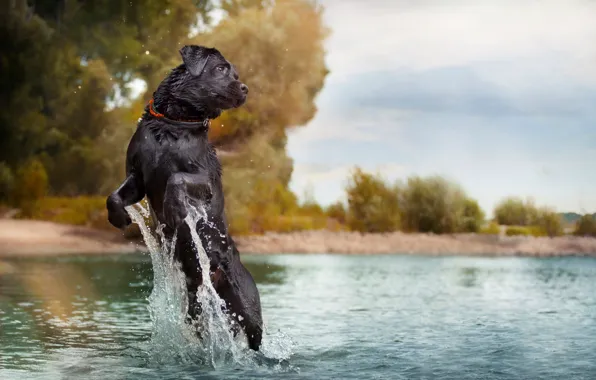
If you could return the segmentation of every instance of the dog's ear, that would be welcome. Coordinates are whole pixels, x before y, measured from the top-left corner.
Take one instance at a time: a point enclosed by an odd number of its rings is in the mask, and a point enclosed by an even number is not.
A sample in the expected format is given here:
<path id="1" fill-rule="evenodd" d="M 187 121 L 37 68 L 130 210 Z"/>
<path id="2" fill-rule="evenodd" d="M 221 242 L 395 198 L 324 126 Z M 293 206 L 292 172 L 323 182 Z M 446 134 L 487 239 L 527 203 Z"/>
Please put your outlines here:
<path id="1" fill-rule="evenodd" d="M 186 45 L 180 49 L 180 53 L 182 57 L 184 63 L 188 71 L 194 76 L 199 76 L 205 67 L 209 58 L 210 53 L 209 49 L 201 46 L 193 45 Z"/>

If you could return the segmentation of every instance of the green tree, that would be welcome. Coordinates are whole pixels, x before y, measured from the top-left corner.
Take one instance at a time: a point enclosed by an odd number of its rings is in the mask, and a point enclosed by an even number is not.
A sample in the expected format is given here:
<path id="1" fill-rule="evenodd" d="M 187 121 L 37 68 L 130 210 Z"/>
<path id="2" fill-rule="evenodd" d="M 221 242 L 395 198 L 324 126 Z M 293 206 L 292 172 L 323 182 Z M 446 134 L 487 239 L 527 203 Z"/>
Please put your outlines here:
<path id="1" fill-rule="evenodd" d="M 227 15 L 218 26 L 211 28 L 208 13 L 213 7 L 213 2 L 202 0 L 142 0 L 131 2 L 104 0 L 100 2 L 66 2 L 36 1 L 33 9 L 26 0 L 15 0 L 0 4 L 0 38 L 6 42 L 0 45 L 0 100 L 5 105 L 0 111 L 0 161 L 16 171 L 33 159 L 39 160 L 47 172 L 50 194 L 60 196 L 104 194 L 113 189 L 122 179 L 126 146 L 146 102 L 169 69 L 181 63 L 178 51 L 183 43 L 197 43 L 215 46 L 238 67 L 241 76 L 251 89 L 248 104 L 225 114 L 211 126 L 210 137 L 220 150 L 224 168 L 224 188 L 229 219 L 232 225 L 248 231 L 257 231 L 286 222 L 293 228 L 318 223 L 303 215 L 317 207 L 302 207 L 288 188 L 293 163 L 286 153 L 286 129 L 307 123 L 317 111 L 313 100 L 322 87 L 326 74 L 323 41 L 328 31 L 323 27 L 321 7 L 308 0 L 257 1 L 253 0 L 226 0 L 220 5 Z M 120 96 L 128 96 L 131 82 L 138 79 L 146 81 L 148 90 L 142 99 L 123 102 Z M 290 218 L 279 223 L 279 216 Z M 263 209 L 269 217 L 261 218 Z M 265 205 L 273 200 L 274 206 Z"/>
<path id="2" fill-rule="evenodd" d="M 101 193 L 112 187 L 121 179 L 122 156 L 123 146 L 134 130 L 134 122 L 124 123 L 118 110 L 106 111 L 106 101 L 115 99 L 117 91 L 126 96 L 129 83 L 135 79 L 144 79 L 152 89 L 162 79 L 167 70 L 179 62 L 178 49 L 196 25 L 198 19 L 206 20 L 205 14 L 211 7 L 210 2 L 194 0 L 173 0 L 166 2 L 155 0 L 144 0 L 129 2 L 107 0 L 100 2 L 64 2 L 36 1 L 33 8 L 24 0 L 16 0 L 0 4 L 0 37 L 4 43 L 0 45 L 0 85 L 3 89 L 0 96 L 3 106 L 0 112 L 0 160 L 16 169 L 33 157 L 41 159 L 48 172 L 51 193 L 67 195 Z M 114 140 L 116 135 L 123 140 Z"/>
<path id="3" fill-rule="evenodd" d="M 268 135 L 256 135 L 246 141 L 244 145 L 233 153 L 220 155 L 224 168 L 223 183 L 226 202 L 226 213 L 232 231 L 237 233 L 258 232 L 264 231 L 266 226 L 272 225 L 276 216 L 289 214 L 298 210 L 298 200 L 286 187 L 285 179 L 291 172 L 292 162 L 286 155 L 284 149 L 278 149 L 270 145 Z"/>
<path id="4" fill-rule="evenodd" d="M 388 186 L 380 176 L 366 173 L 359 168 L 355 168 L 350 178 L 346 189 L 348 204 L 348 215 L 347 219 L 349 227 L 353 230 L 361 232 L 369 232 L 378 233 L 395 231 L 399 229 L 400 225 L 400 215 L 398 189 L 395 187 Z"/>
<path id="5" fill-rule="evenodd" d="M 25 162 L 44 147 L 48 130 L 46 123 L 48 110 L 43 102 L 48 101 L 44 84 L 56 73 L 56 67 L 62 62 L 57 59 L 57 52 L 51 49 L 50 36 L 52 31 L 43 20 L 35 16 L 29 16 L 25 2 L 18 1 L 14 8 L 4 1 L 0 15 L 0 38 L 3 42 L 0 46 L 0 101 L 3 105 L 0 112 L 0 160 L 13 168 Z"/>
<path id="6" fill-rule="evenodd" d="M 274 4 L 272 0 L 221 0 L 221 9 L 229 15 L 233 17 L 237 17 L 243 11 L 247 9 L 260 9 L 270 8 Z"/>
<path id="7" fill-rule="evenodd" d="M 300 207 L 295 197 L 288 189 L 293 163 L 286 153 L 286 129 L 307 123 L 315 114 L 314 98 L 322 87 L 327 71 L 324 60 L 323 41 L 326 35 L 320 8 L 309 1 L 299 0 L 281 0 L 276 2 L 242 1 L 231 1 L 225 2 L 229 16 L 209 32 L 200 34 L 191 42 L 216 47 L 237 67 L 241 80 L 249 86 L 250 91 L 247 102 L 242 108 L 224 112 L 220 118 L 213 121 L 209 134 L 210 140 L 220 149 L 224 172 L 224 187 L 227 213 L 233 232 L 257 232 L 265 229 L 264 224 L 273 228 L 286 222 L 297 228 L 298 218 L 303 218 L 305 228 L 318 223 L 308 219 L 313 207 Z M 267 210 L 268 217 L 263 217 L 263 210 Z"/>
<path id="8" fill-rule="evenodd" d="M 437 176 L 421 177 L 414 176 L 409 178 L 401 193 L 401 203 L 403 225 L 407 231 L 426 233 L 430 232 L 438 234 L 459 232 L 468 228 L 475 229 L 480 217 L 479 210 L 472 200 L 468 199 L 459 185 L 450 182 L 443 178 Z M 465 212 L 469 212 L 466 220 L 464 217 Z"/>
<path id="9" fill-rule="evenodd" d="M 576 223 L 575 229 L 574 231 L 574 235 L 579 236 L 587 236 L 596 237 L 596 220 L 593 215 L 587 214 L 581 217 Z"/>
<path id="10" fill-rule="evenodd" d="M 210 139 L 218 146 L 232 149 L 255 133 L 265 133 L 271 138 L 270 143 L 278 147 L 285 147 L 286 138 L 285 129 L 306 124 L 314 115 L 317 110 L 313 100 L 322 88 L 328 71 L 324 61 L 324 40 L 328 31 L 323 25 L 321 8 L 306 0 L 278 0 L 267 6 L 250 6 L 224 20 L 209 33 L 198 35 L 193 41 L 199 44 L 218 47 L 222 54 L 236 65 L 241 79 L 249 86 L 250 92 L 247 102 L 243 107 L 223 113 L 221 117 L 213 123 L 214 127 L 210 130 Z M 246 3 L 267 3 L 249 1 Z"/>

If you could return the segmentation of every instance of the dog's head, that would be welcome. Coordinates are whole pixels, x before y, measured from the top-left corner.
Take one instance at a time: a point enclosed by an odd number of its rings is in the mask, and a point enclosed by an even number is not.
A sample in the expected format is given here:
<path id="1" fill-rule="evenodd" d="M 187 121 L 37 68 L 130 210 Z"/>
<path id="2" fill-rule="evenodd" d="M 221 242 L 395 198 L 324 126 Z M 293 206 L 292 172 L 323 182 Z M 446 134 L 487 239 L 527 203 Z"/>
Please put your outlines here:
<path id="1" fill-rule="evenodd" d="M 192 104 L 200 105 L 207 108 L 224 110 L 241 106 L 246 100 L 248 88 L 245 84 L 241 82 L 234 66 L 228 61 L 223 56 L 217 49 L 194 45 L 187 45 L 179 50 L 187 72 L 182 83 L 178 83 L 176 91 L 179 97 Z"/>

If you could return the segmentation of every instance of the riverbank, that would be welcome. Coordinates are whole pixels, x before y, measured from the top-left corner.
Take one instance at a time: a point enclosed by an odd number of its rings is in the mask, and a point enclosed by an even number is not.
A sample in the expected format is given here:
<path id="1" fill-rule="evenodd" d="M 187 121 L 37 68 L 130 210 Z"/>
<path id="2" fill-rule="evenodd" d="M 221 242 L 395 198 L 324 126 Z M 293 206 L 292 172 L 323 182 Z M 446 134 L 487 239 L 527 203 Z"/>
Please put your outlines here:
<path id="1" fill-rule="evenodd" d="M 353 232 L 305 231 L 286 234 L 270 233 L 260 236 L 239 236 L 234 238 L 241 253 L 268 254 L 288 253 L 311 254 L 321 253 L 362 254 L 397 254 L 438 255 L 522 256 L 531 256 L 540 257 L 573 255 L 596 256 L 596 239 L 567 236 L 554 238 L 538 237 L 514 237 L 473 234 L 443 235 L 394 233 L 382 234 L 362 234 Z M 127 242 L 119 231 L 109 232 L 87 228 L 40 221 L 5 219 L 0 219 L 0 256 L 38 256 L 84 254 L 132 253 L 140 251 L 144 248 L 133 242 Z"/>
<path id="2" fill-rule="evenodd" d="M 138 252 L 138 248 L 132 243 L 125 241 L 119 233 L 114 233 L 83 227 L 60 224 L 49 222 L 28 220 L 0 219 L 0 256 L 46 256 L 55 255 L 129 253 Z"/>
<path id="3" fill-rule="evenodd" d="M 267 234 L 263 236 L 239 237 L 235 239 L 241 252 L 250 253 L 269 254 L 282 252 L 293 253 L 306 253 L 383 254 L 452 255 L 511 256 L 531 256 L 540 257 L 569 255 L 596 256 L 596 239 L 570 236 L 552 238 L 544 237 L 513 237 L 493 235 L 469 234 L 445 235 L 393 233 L 381 234 L 362 234 L 355 232 L 306 231 L 289 234 Z"/>

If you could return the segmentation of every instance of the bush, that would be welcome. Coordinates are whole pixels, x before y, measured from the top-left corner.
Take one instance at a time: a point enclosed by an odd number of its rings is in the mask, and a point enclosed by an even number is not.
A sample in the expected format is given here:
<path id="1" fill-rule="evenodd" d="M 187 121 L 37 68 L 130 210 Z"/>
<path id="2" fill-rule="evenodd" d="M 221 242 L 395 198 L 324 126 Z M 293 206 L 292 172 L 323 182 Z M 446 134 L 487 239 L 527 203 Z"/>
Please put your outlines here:
<path id="1" fill-rule="evenodd" d="M 530 229 L 524 226 L 508 226 L 505 232 L 506 236 L 531 236 L 531 232 Z"/>
<path id="2" fill-rule="evenodd" d="M 333 219 L 340 224 L 346 224 L 347 222 L 347 212 L 345 207 L 343 203 L 339 202 L 336 202 L 336 203 L 329 205 L 325 211 L 328 217 Z"/>
<path id="3" fill-rule="evenodd" d="M 587 236 L 596 237 L 596 221 L 594 216 L 589 214 L 585 214 L 576 222 L 575 229 L 573 234 L 577 236 Z"/>
<path id="4" fill-rule="evenodd" d="M 107 229 L 111 226 L 107 220 L 106 198 L 101 196 L 85 197 L 46 197 L 35 202 L 34 207 L 29 215 L 25 215 L 29 218 L 48 221 L 65 224 L 85 226 Z"/>
<path id="5" fill-rule="evenodd" d="M 346 189 L 348 201 L 348 212 L 347 221 L 350 229 L 361 232 L 367 232 L 378 233 L 395 231 L 399 229 L 400 225 L 400 218 L 399 199 L 397 187 L 389 187 L 381 177 L 365 173 L 357 167 L 352 174 Z"/>
<path id="6" fill-rule="evenodd" d="M 415 176 L 409 178 L 405 187 L 401 192 L 401 200 L 402 218 L 405 229 L 412 232 L 433 233 L 439 234 L 444 233 L 469 232 L 475 232 L 479 230 L 484 218 L 484 214 L 475 200 L 468 198 L 460 186 L 445 179 L 437 176 L 423 178 Z"/>
<path id="7" fill-rule="evenodd" d="M 528 230 L 531 236 L 538 237 L 543 237 L 550 236 L 548 232 L 544 227 L 535 225 L 537 226 L 530 226 L 526 227 Z M 555 236 L 559 236 L 557 235 L 552 235 Z"/>
<path id="8" fill-rule="evenodd" d="M 27 216 L 21 215 L 23 217 L 57 223 L 89 227 L 99 229 L 110 231 L 117 231 L 117 229 L 110 224 L 107 217 L 106 201 L 106 197 L 102 196 L 81 196 L 77 197 L 46 197 L 36 201 L 31 213 Z M 133 222 L 124 232 L 125 237 L 131 239 L 136 239 L 142 237 L 139 227 Z M 145 218 L 146 225 L 151 229 L 153 228 L 153 223 L 151 218 Z M 146 200 L 140 201 L 144 208 L 148 208 Z"/>
<path id="9" fill-rule="evenodd" d="M 482 227 L 479 232 L 482 234 L 493 235 L 500 235 L 500 226 L 495 222 L 491 222 L 486 226 Z"/>
<path id="10" fill-rule="evenodd" d="M 494 210 L 495 219 L 499 225 L 518 226 L 527 226 L 535 223 L 538 215 L 538 211 L 533 202 L 530 200 L 523 201 L 520 197 L 508 197 L 501 201 Z"/>
<path id="11" fill-rule="evenodd" d="M 548 235 L 544 228 L 537 226 L 508 226 L 505 233 L 508 236 L 524 236 L 543 237 Z"/>
<path id="12" fill-rule="evenodd" d="M 274 232 L 290 232 L 302 230 L 323 229 L 327 226 L 328 218 L 321 206 L 312 201 L 305 202 L 299 206 L 296 196 L 279 181 L 274 178 L 262 177 L 244 187 L 245 194 L 233 193 L 241 189 L 230 189 L 230 194 L 237 194 L 243 197 L 230 197 L 229 202 L 226 198 L 226 207 L 229 220 L 229 231 L 234 235 L 240 235 L 261 234 L 269 231 Z"/>
<path id="13" fill-rule="evenodd" d="M 464 208 L 463 213 L 462 220 L 459 227 L 459 232 L 478 233 L 481 229 L 482 225 L 484 222 L 485 215 L 479 205 L 477 201 L 470 198 L 466 198 L 464 202 Z"/>
<path id="14" fill-rule="evenodd" d="M 8 202 L 12 193 L 15 179 L 11 169 L 8 165 L 3 162 L 0 162 L 0 203 L 4 202 Z"/>
<path id="15" fill-rule="evenodd" d="M 315 229 L 314 228 L 313 218 L 308 216 L 278 216 L 273 227 L 270 231 L 275 232 L 286 233 L 298 231 L 309 230 Z"/>
<path id="16" fill-rule="evenodd" d="M 35 203 L 37 200 L 41 199 L 46 195 L 48 186 L 48 177 L 45 169 L 42 163 L 35 158 L 17 170 L 14 186 L 12 190 L 12 203 L 21 209 L 22 216 L 31 216 L 34 211 Z"/>
<path id="17" fill-rule="evenodd" d="M 535 227 L 539 230 L 546 236 L 552 237 L 559 236 L 563 235 L 563 229 L 560 215 L 554 211 L 550 209 L 545 207 L 538 210 L 536 219 L 535 223 Z"/>
<path id="18" fill-rule="evenodd" d="M 526 230 L 530 236 L 547 236 L 551 237 L 563 235 L 563 229 L 560 215 L 547 207 L 537 208 L 531 200 L 524 201 L 520 198 L 514 197 L 509 197 L 500 202 L 494 209 L 495 219 L 499 224 L 511 226 L 523 226 L 528 227 Z M 511 231 L 517 231 L 515 228 Z"/>

